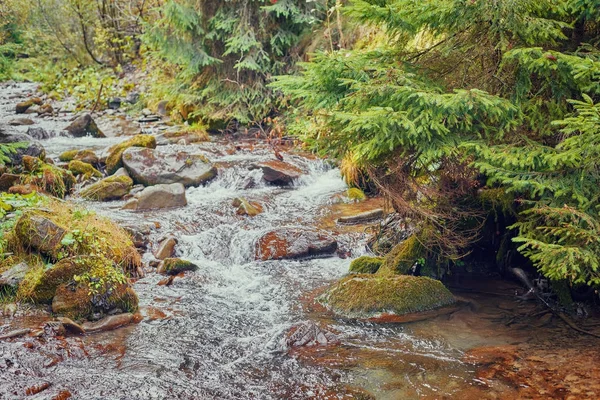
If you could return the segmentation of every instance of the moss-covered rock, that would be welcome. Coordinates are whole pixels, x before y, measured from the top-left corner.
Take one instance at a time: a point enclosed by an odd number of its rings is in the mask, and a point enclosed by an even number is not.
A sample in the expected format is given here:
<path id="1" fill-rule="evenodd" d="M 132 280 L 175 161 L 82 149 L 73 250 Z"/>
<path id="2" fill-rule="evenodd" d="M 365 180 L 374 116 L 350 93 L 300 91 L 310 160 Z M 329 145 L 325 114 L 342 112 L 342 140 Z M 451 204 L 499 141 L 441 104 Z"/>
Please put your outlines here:
<path id="1" fill-rule="evenodd" d="M 417 236 L 413 234 L 404 241 L 397 245 L 386 255 L 379 271 L 380 274 L 407 274 L 414 265 L 421 259 L 425 257 L 426 250 L 425 249 L 420 242 Z"/>
<path id="2" fill-rule="evenodd" d="M 59 284 L 56 288 L 52 301 L 52 312 L 71 318 L 78 319 L 84 318 L 89 319 L 97 319 L 109 313 L 136 312 L 138 304 L 138 299 L 123 273 L 112 262 L 101 257 L 97 257 L 90 262 L 86 262 L 87 269 L 72 276 L 70 281 Z"/>
<path id="3" fill-rule="evenodd" d="M 83 255 L 101 255 L 133 275 L 141 265 L 141 258 L 127 232 L 106 218 L 100 217 L 89 211 L 78 209 L 67 204 L 46 197 L 44 202 L 35 209 L 26 210 L 21 217 L 17 220 L 13 229 L 5 234 L 6 244 L 6 251 L 19 255 L 34 253 L 40 254 L 52 261 L 58 261 L 65 258 Z"/>
<path id="4" fill-rule="evenodd" d="M 22 114 L 26 112 L 31 106 L 36 105 L 41 105 L 43 104 L 42 100 L 38 97 L 35 97 L 19 103 L 18 103 L 15 108 L 15 112 L 18 114 Z"/>
<path id="5" fill-rule="evenodd" d="M 178 258 L 165 258 L 159 265 L 157 269 L 158 273 L 169 275 L 176 275 L 182 272 L 189 271 L 195 271 L 199 268 L 197 265 L 189 261 Z"/>
<path id="6" fill-rule="evenodd" d="M 321 297 L 321 301 L 334 312 L 339 315 L 350 318 L 369 318 L 377 316 L 383 313 L 399 315 L 422 312 L 453 304 L 456 300 L 444 285 L 440 282 L 429 278 L 400 275 L 396 276 L 387 276 L 365 274 L 347 276 L 336 283 Z"/>
<path id="7" fill-rule="evenodd" d="M 365 194 L 361 189 L 357 188 L 351 188 L 347 190 L 346 195 L 349 199 L 356 202 L 360 202 L 366 200 L 366 197 L 367 198 Z"/>
<path id="8" fill-rule="evenodd" d="M 263 209 L 261 205 L 255 202 L 250 202 L 243 198 L 239 197 L 233 200 L 232 205 L 237 208 L 236 214 L 241 215 L 246 215 L 252 217 L 262 213 Z"/>
<path id="9" fill-rule="evenodd" d="M 127 176 L 121 176 L 113 176 L 106 178 L 87 187 L 80 192 L 80 196 L 88 200 L 101 201 L 106 201 L 119 199 L 129 193 L 133 185 L 132 179 Z"/>
<path id="10" fill-rule="evenodd" d="M 73 150 L 69 150 L 64 152 L 59 155 L 59 160 L 63 162 L 69 162 L 75 159 L 75 157 L 79 152 L 79 150 L 75 149 Z"/>
<path id="11" fill-rule="evenodd" d="M 102 177 L 102 174 L 90 164 L 88 163 L 77 160 L 74 160 L 70 162 L 69 161 L 68 170 L 75 176 L 83 175 L 84 179 L 89 179 L 93 177 L 98 177 L 98 178 Z"/>
<path id="12" fill-rule="evenodd" d="M 122 156 L 125 150 L 132 147 L 156 148 L 156 140 L 154 136 L 141 134 L 114 146 L 109 149 L 109 154 L 106 160 L 106 170 L 109 175 L 111 175 L 116 172 L 119 168 L 123 167 Z"/>
<path id="13" fill-rule="evenodd" d="M 361 256 L 351 262 L 349 270 L 350 272 L 364 274 L 373 274 L 377 272 L 381 266 L 383 262 L 383 258 L 379 257 Z"/>
<path id="14" fill-rule="evenodd" d="M 37 278 L 37 282 L 28 282 L 29 291 L 28 296 L 32 301 L 40 303 L 51 303 L 57 288 L 62 284 L 70 283 L 76 275 L 82 274 L 91 269 L 97 263 L 106 261 L 99 257 L 87 257 L 83 256 L 68 259 L 64 259 L 47 269 Z"/>

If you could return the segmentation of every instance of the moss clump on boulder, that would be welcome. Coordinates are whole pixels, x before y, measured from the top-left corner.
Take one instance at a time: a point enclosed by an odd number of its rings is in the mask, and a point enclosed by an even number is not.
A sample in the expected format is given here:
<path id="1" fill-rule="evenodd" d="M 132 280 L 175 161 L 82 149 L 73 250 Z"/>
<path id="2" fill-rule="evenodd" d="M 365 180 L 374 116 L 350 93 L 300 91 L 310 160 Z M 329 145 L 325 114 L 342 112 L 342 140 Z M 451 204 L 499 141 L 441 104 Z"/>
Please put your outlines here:
<path id="1" fill-rule="evenodd" d="M 384 260 L 379 271 L 380 274 L 407 274 L 410 270 L 418 261 L 426 256 L 426 250 L 419 241 L 418 236 L 414 234 L 394 247 L 384 258 Z"/>
<path id="2" fill-rule="evenodd" d="M 384 260 L 380 257 L 361 256 L 351 262 L 349 270 L 350 272 L 364 274 L 373 274 L 377 272 L 381 266 Z"/>
<path id="3" fill-rule="evenodd" d="M 360 202 L 366 200 L 366 197 L 367 198 L 365 194 L 361 189 L 357 188 L 351 188 L 347 190 L 346 195 L 349 199 L 356 202 Z"/>
<path id="4" fill-rule="evenodd" d="M 46 197 L 44 202 L 35 209 L 25 210 L 22 216 L 17 220 L 13 229 L 4 235 L 6 242 L 6 251 L 19 255 L 24 255 L 34 252 L 42 255 L 54 263 L 65 258 L 83 255 L 101 255 L 111 261 L 124 270 L 134 274 L 141 265 L 141 258 L 127 232 L 106 218 L 100 217 L 91 212 L 75 208 L 64 203 Z"/>
<path id="5" fill-rule="evenodd" d="M 51 303 L 57 288 L 62 284 L 72 282 L 74 275 L 82 274 L 91 269 L 95 263 L 105 261 L 99 257 L 90 257 L 80 256 L 61 260 L 48 269 L 44 269 L 41 274 L 38 272 L 32 276 L 26 278 L 30 281 L 27 286 L 20 291 L 20 295 L 28 298 L 37 303 Z"/>
<path id="6" fill-rule="evenodd" d="M 111 176 L 89 186 L 80 192 L 80 196 L 86 199 L 97 201 L 105 201 L 121 199 L 124 196 L 129 193 L 133 185 L 133 180 L 127 176 L 121 175 L 117 176 Z"/>
<path id="7" fill-rule="evenodd" d="M 83 175 L 84 179 L 89 179 L 92 177 L 102 177 L 102 174 L 90 164 L 88 163 L 77 160 L 74 160 L 70 162 L 69 161 L 68 170 L 75 176 Z"/>
<path id="8" fill-rule="evenodd" d="M 453 304 L 456 300 L 444 285 L 439 281 L 424 277 L 407 276 L 403 275 L 393 276 L 386 276 L 366 274 L 347 276 L 336 283 L 322 296 L 321 301 L 334 312 L 342 316 L 350 318 L 370 318 L 385 313 L 400 315 L 422 312 Z"/>
<path id="9" fill-rule="evenodd" d="M 122 156 L 125 150 L 132 147 L 156 148 L 156 140 L 154 136 L 141 134 L 114 146 L 109 149 L 109 154 L 106 160 L 106 170 L 109 175 L 111 175 L 116 172 L 119 168 L 123 167 Z"/>
<path id="10" fill-rule="evenodd" d="M 78 154 L 79 150 L 75 149 L 73 150 L 69 150 L 62 153 L 58 157 L 61 162 L 69 162 L 75 159 L 75 156 Z"/>
<path id="11" fill-rule="evenodd" d="M 123 272 L 110 261 L 102 257 L 78 257 L 71 261 L 75 264 L 86 267 L 78 273 L 73 274 L 67 282 L 62 282 L 56 287 L 52 301 L 52 312 L 76 319 L 85 318 L 89 319 L 98 318 L 108 313 L 136 312 L 138 304 L 138 299 Z"/>
<path id="12" fill-rule="evenodd" d="M 159 265 L 157 269 L 158 273 L 169 275 L 176 275 L 182 272 L 189 271 L 194 271 L 198 269 L 197 265 L 189 261 L 177 258 L 165 258 Z"/>
<path id="13" fill-rule="evenodd" d="M 236 214 L 241 215 L 246 215 L 252 217 L 262 213 L 263 209 L 261 205 L 256 202 L 250 202 L 243 198 L 239 197 L 233 200 L 232 205 L 237 208 Z"/>
<path id="14" fill-rule="evenodd" d="M 38 159 L 33 157 L 28 157 L 23 157 L 24 168 L 28 173 L 21 176 L 21 183 L 25 185 L 29 184 L 37 187 L 47 193 L 62 199 L 71 192 L 76 183 L 75 179 L 71 172 L 59 167 L 45 163 Z"/>

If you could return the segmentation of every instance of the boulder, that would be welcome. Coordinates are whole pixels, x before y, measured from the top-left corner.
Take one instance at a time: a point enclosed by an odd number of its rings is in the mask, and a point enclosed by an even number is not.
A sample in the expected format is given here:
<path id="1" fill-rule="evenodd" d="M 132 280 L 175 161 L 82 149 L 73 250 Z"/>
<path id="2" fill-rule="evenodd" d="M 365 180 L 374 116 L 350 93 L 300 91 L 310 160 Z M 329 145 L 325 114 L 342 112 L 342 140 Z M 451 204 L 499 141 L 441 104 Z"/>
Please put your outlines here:
<path id="1" fill-rule="evenodd" d="M 59 155 L 59 160 L 63 162 L 69 162 L 75 160 L 81 161 L 90 164 L 95 165 L 99 164 L 99 159 L 97 155 L 93 151 L 85 149 L 86 150 L 79 150 L 75 149 L 73 150 L 69 150 L 64 152 Z"/>
<path id="2" fill-rule="evenodd" d="M 349 270 L 350 272 L 364 274 L 373 274 L 377 272 L 381 266 L 384 260 L 380 257 L 361 256 L 351 262 Z"/>
<path id="3" fill-rule="evenodd" d="M 151 135 L 145 135 L 141 134 L 135 136 L 132 138 L 116 145 L 110 148 L 106 161 L 106 168 L 107 174 L 111 175 L 123 166 L 122 159 L 123 154 L 128 148 L 135 147 L 150 148 L 154 149 L 157 146 L 155 137 Z"/>
<path id="4" fill-rule="evenodd" d="M 61 284 L 56 290 L 55 295 L 52 301 L 52 309 L 53 313 L 76 319 L 96 319 L 112 313 L 125 313 L 136 312 L 138 305 L 138 299 L 136 294 L 129 284 L 125 283 L 121 283 L 109 285 L 105 285 L 99 288 L 91 287 L 85 283 L 80 283 L 75 286 L 66 284 Z"/>
<path id="5" fill-rule="evenodd" d="M 54 133 L 52 132 L 47 131 L 43 128 L 39 127 L 29 127 L 27 131 L 27 135 L 28 135 L 34 139 L 39 140 L 43 140 L 48 139 L 54 137 Z"/>
<path id="6" fill-rule="evenodd" d="M 133 185 L 133 181 L 128 176 L 112 176 L 106 178 L 87 187 L 80 192 L 80 196 L 88 200 L 101 201 L 117 200 L 128 194 Z"/>
<path id="7" fill-rule="evenodd" d="M 33 285 L 31 296 L 35 302 L 46 303 L 51 303 L 59 286 L 73 281 L 73 277 L 82 275 L 93 268 L 94 265 L 104 259 L 99 257 L 89 257 L 84 256 L 75 258 L 69 258 L 61 260 L 48 269 L 43 271 L 42 276 Z"/>
<path id="8" fill-rule="evenodd" d="M 337 250 L 337 242 L 333 238 L 326 234 L 318 231 L 295 228 L 281 228 L 268 232 L 257 240 L 255 256 L 257 260 L 270 260 L 291 259 L 331 255 Z"/>
<path id="9" fill-rule="evenodd" d="M 208 181 L 216 176 L 217 172 L 216 168 L 202 155 L 192 155 L 185 152 L 168 153 L 153 149 L 147 148 L 137 148 L 133 147 L 126 150 L 123 154 L 122 160 L 124 165 L 134 182 L 148 186 L 160 184 L 165 184 L 180 183 L 187 187 L 194 186 L 198 186 Z"/>
<path id="10" fill-rule="evenodd" d="M 15 110 L 17 114 L 22 114 L 26 112 L 29 108 L 35 104 L 36 105 L 42 105 L 43 103 L 41 99 L 37 97 L 21 102 L 16 105 Z"/>
<path id="11" fill-rule="evenodd" d="M 14 231 L 22 246 L 27 249 L 34 250 L 38 252 L 52 257 L 55 256 L 61 246 L 61 242 L 66 233 L 65 229 L 58 225 L 48 218 L 29 212 L 20 217 L 15 226 Z"/>
<path id="12" fill-rule="evenodd" d="M 81 137 L 90 136 L 100 138 L 104 138 L 105 136 L 103 132 L 99 129 L 92 117 L 88 114 L 85 114 L 75 119 L 69 126 L 68 125 L 65 129 L 71 136 L 76 137 Z"/>
<path id="13" fill-rule="evenodd" d="M 397 274 L 409 274 L 419 259 L 423 259 L 426 258 L 426 250 L 418 239 L 417 235 L 413 234 L 406 239 L 395 246 L 389 253 L 385 255 L 384 260 L 379 271 L 380 274 L 386 274 L 390 275 Z"/>
<path id="14" fill-rule="evenodd" d="M 168 258 L 173 256 L 175 247 L 177 243 L 177 241 L 174 237 L 170 236 L 161 241 L 154 255 L 156 259 L 161 260 Z"/>
<path id="15" fill-rule="evenodd" d="M 182 207 L 187 205 L 184 185 L 180 183 L 174 183 L 172 184 L 161 184 L 145 188 L 139 195 L 138 199 L 137 210 L 147 210 L 169 208 Z"/>
<path id="16" fill-rule="evenodd" d="M 162 261 L 157 268 L 157 272 L 161 274 L 174 276 L 182 272 L 189 271 L 195 271 L 199 268 L 197 265 L 191 262 L 182 259 L 176 258 L 167 258 Z"/>
<path id="17" fill-rule="evenodd" d="M 25 277 L 25 276 L 29 269 L 29 265 L 25 262 L 21 262 L 9 268 L 0 274 L 0 288 L 4 287 L 8 287 L 11 289 L 16 290 Z"/>
<path id="18" fill-rule="evenodd" d="M 12 126 L 21 126 L 34 125 L 35 123 L 34 121 L 28 118 L 16 118 L 9 121 L 8 122 L 9 125 Z"/>
<path id="19" fill-rule="evenodd" d="M 340 217 L 337 222 L 340 224 L 352 225 L 365 223 L 374 221 L 382 218 L 386 215 L 383 209 L 376 209 L 374 210 L 368 211 L 358 214 L 350 216 Z"/>
<path id="20" fill-rule="evenodd" d="M 344 317 L 366 319 L 377 317 L 381 317 L 382 314 L 401 315 L 423 312 L 454 304 L 456 299 L 441 282 L 425 277 L 419 277 L 404 275 L 390 276 L 365 274 L 367 275 L 350 275 L 336 282 L 319 300 L 337 314 Z"/>
<path id="21" fill-rule="evenodd" d="M 22 158 L 23 155 L 27 155 L 42 159 L 45 158 L 45 151 L 43 146 L 28 135 L 15 132 L 10 132 L 4 127 L 0 126 L 0 144 L 15 144 L 15 152 L 13 153 L 6 154 L 7 158 L 9 159 L 8 164 L 13 166 L 21 164 Z"/>
<path id="22" fill-rule="evenodd" d="M 263 173 L 263 179 L 269 183 L 275 185 L 285 186 L 289 185 L 303 174 L 303 171 L 293 165 L 277 160 L 259 163 L 258 167 L 262 169 Z"/>

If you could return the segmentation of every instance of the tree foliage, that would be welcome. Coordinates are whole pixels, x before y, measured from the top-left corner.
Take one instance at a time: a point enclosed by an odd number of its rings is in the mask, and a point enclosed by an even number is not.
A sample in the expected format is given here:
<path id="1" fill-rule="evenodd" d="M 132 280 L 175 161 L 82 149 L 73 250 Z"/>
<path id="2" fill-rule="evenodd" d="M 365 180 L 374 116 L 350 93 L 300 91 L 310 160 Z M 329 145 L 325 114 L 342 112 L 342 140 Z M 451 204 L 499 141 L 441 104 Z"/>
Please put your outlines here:
<path id="1" fill-rule="evenodd" d="M 148 44 L 158 57 L 157 62 L 165 73 L 158 75 L 157 80 L 166 81 L 167 85 L 157 85 L 158 95 L 168 97 L 171 103 L 183 105 L 180 111 L 184 117 L 208 120 L 236 120 L 242 123 L 259 122 L 276 107 L 277 99 L 266 85 L 272 74 L 287 73 L 299 55 L 295 50 L 304 34 L 308 33 L 319 16 L 318 3 L 298 0 L 266 1 L 238 0 L 223 2 L 211 0 L 169 0 L 162 9 L 162 17 L 148 28 L 145 37 Z"/>
<path id="2" fill-rule="evenodd" d="M 532 0 L 354 0 L 346 8 L 346 14 L 362 23 L 378 26 L 386 31 L 385 44 L 318 54 L 310 62 L 302 64 L 302 72 L 296 76 L 279 76 L 273 86 L 285 93 L 299 109 L 289 124 L 318 151 L 341 159 L 366 173 L 391 199 L 397 210 L 420 220 L 429 237 L 427 245 L 448 257 L 456 257 L 472 243 L 474 221 L 484 210 L 468 199 L 476 198 L 478 189 L 502 188 L 517 202 L 519 214 L 515 226 L 517 248 L 549 278 L 599 284 L 600 248 L 598 244 L 598 152 L 600 84 L 598 35 L 600 27 L 599 2 L 591 0 L 536 1 Z"/>

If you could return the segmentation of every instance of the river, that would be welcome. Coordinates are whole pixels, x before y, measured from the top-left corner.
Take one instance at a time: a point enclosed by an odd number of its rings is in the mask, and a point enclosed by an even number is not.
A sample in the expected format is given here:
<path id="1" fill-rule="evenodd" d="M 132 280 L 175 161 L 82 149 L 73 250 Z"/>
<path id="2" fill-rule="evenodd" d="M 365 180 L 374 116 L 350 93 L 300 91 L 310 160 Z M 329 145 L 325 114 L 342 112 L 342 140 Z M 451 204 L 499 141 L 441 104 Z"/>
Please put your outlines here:
<path id="1" fill-rule="evenodd" d="M 531 312 L 537 305 L 517 302 L 513 295 L 518 285 L 505 282 L 495 288 L 496 297 L 462 293 L 472 302 L 454 314 L 411 324 L 378 324 L 338 320 L 314 300 L 326 285 L 347 273 L 351 259 L 365 253 L 366 228 L 337 226 L 334 217 L 380 206 L 378 198 L 358 205 L 342 202 L 346 188 L 338 169 L 328 162 L 294 151 L 283 152 L 285 160 L 307 171 L 290 189 L 265 185 L 260 170 L 248 168 L 255 163 L 275 158 L 270 146 L 250 140 L 234 140 L 217 136 L 204 144 L 160 146 L 165 150 L 203 154 L 218 166 L 218 176 L 204 187 L 186 189 L 188 207 L 143 213 L 121 210 L 123 202 L 98 203 L 75 201 L 126 226 L 149 230 L 151 248 L 168 234 L 177 237 L 176 256 L 195 262 L 200 268 L 174 280 L 172 286 L 158 285 L 163 277 L 146 268 L 147 275 L 133 284 L 140 300 L 140 323 L 109 332 L 86 336 L 42 340 L 29 338 L 0 342 L 0 399 L 22 398 L 23 389 L 49 381 L 50 388 L 29 398 L 48 399 L 66 389 L 76 399 L 345 399 L 374 397 L 378 399 L 443 398 L 479 399 L 486 398 L 514 398 L 517 389 L 512 382 L 494 377 L 483 380 L 477 366 L 464 357 L 473 348 L 522 344 L 531 341 L 538 329 L 523 321 L 516 327 L 505 324 L 514 314 Z M 277 227 L 318 227 L 336 237 L 341 250 L 334 257 L 287 261 L 255 261 L 255 243 L 262 234 Z M 293 325 L 310 320 L 335 333 L 341 342 L 322 348 L 289 350 L 284 337 Z M 105 139 L 56 137 L 41 142 L 54 160 L 63 151 L 76 148 L 100 151 L 128 137 L 110 137 Z M 0 88 L 0 123 L 14 118 L 13 105 L 36 89 L 34 84 L 19 84 Z M 44 313 L 24 311 L 1 321 L 2 330 L 35 325 L 49 317 Z M 264 212 L 253 218 L 237 215 L 231 201 L 238 196 L 264 204 Z M 37 125 L 58 132 L 67 125 L 71 114 L 62 114 L 52 119 L 34 119 Z M 155 125 L 141 126 L 146 133 L 160 133 Z M 111 116 L 99 119 L 110 125 Z M 143 258 L 151 261 L 150 251 Z"/>

